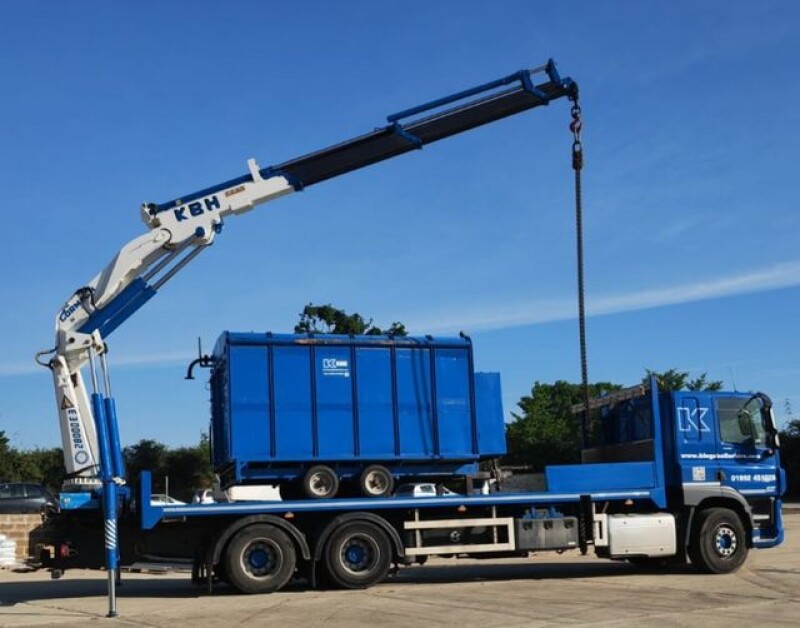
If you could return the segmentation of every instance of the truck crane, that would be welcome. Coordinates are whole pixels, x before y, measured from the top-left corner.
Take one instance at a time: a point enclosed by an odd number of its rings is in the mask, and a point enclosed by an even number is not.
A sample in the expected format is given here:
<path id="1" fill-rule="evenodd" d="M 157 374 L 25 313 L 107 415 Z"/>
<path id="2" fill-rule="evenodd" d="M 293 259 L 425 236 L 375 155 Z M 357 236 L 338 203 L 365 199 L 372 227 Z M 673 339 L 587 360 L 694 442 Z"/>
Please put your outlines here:
<path id="1" fill-rule="evenodd" d="M 106 361 L 106 338 L 219 235 L 225 216 L 247 212 L 259 204 L 479 126 L 567 97 L 573 101 L 573 169 L 581 161 L 576 82 L 559 74 L 552 59 L 539 68 L 523 71 L 388 116 L 386 125 L 364 135 L 275 166 L 261 168 L 250 159 L 247 175 L 159 204 L 145 203 L 140 211 L 149 231 L 125 245 L 104 270 L 69 298 L 56 316 L 56 348 L 36 356 L 53 374 L 68 476 L 61 498 L 62 511 L 45 519 L 42 563 L 57 573 L 72 567 L 108 569 L 109 616 L 116 615 L 115 578 L 119 565 L 156 556 L 192 561 L 197 582 L 226 582 L 245 594 L 278 592 L 297 573 L 315 585 L 320 571 L 328 581 L 342 588 L 365 588 L 383 581 L 392 565 L 422 563 L 430 556 L 520 557 L 532 552 L 593 548 L 597 557 L 652 565 L 688 561 L 706 573 L 731 573 L 743 565 L 751 548 L 771 548 L 783 542 L 781 500 L 786 484 L 771 401 L 767 395 L 731 392 L 660 391 L 656 381 L 583 402 L 572 410 L 594 420 L 583 424 L 582 464 L 546 466 L 538 491 L 424 496 L 394 495 L 232 503 L 161 505 L 151 503 L 152 475 L 143 470 L 135 498 L 127 485 Z M 251 379 L 234 390 L 233 383 L 217 384 L 215 390 L 232 395 L 252 392 L 272 421 L 281 411 L 272 394 L 283 387 L 275 381 L 276 355 L 302 346 L 305 354 L 326 360 L 337 376 L 359 366 L 346 360 L 361 348 L 353 339 L 227 333 L 218 344 L 213 377 L 233 379 L 240 359 Z M 437 385 L 437 350 L 459 350 L 471 375 L 471 347 L 467 338 L 442 342 L 429 338 L 399 342 L 387 337 L 363 343 L 387 353 L 383 378 L 394 425 L 398 426 L 398 370 L 392 351 L 426 352 L 432 387 Z M 311 368 L 292 361 L 308 386 L 312 387 Z M 89 365 L 91 395 L 80 370 Z M 351 384 L 352 400 L 367 378 Z M 227 444 L 248 444 L 247 433 Z M 432 393 L 426 406 L 437 403 Z"/>

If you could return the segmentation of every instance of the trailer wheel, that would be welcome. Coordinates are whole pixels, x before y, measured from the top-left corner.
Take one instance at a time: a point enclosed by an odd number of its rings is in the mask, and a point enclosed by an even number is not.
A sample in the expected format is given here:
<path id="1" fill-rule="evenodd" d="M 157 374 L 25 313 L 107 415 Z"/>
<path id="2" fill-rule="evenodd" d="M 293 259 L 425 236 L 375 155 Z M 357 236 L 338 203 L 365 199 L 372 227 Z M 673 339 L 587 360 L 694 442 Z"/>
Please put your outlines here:
<path id="1" fill-rule="evenodd" d="M 230 542 L 225 554 L 224 569 L 227 579 L 235 588 L 244 593 L 270 593 L 281 589 L 293 575 L 296 563 L 296 554 L 294 545 L 285 533 L 273 525 L 250 525 L 237 533 Z"/>
<path id="2" fill-rule="evenodd" d="M 318 499 L 331 498 L 335 496 L 339 487 L 339 479 L 335 472 L 329 467 L 325 465 L 316 465 L 307 470 L 303 480 L 303 491 L 306 496 L 312 499 Z"/>
<path id="3" fill-rule="evenodd" d="M 388 497 L 393 493 L 394 487 L 394 478 L 390 471 L 385 467 L 381 465 L 370 465 L 364 469 L 360 476 L 359 485 L 362 494 L 367 497 Z"/>
<path id="4" fill-rule="evenodd" d="M 342 526 L 334 532 L 326 545 L 325 558 L 325 570 L 332 583 L 342 588 L 353 589 L 366 588 L 382 581 L 386 576 L 391 565 L 391 543 L 382 529 L 370 523 L 354 522 Z"/>
<path id="5" fill-rule="evenodd" d="M 689 544 L 688 552 L 692 563 L 698 570 L 708 573 L 724 574 L 734 572 L 745 562 L 748 552 L 746 532 L 739 516 L 732 510 L 725 508 L 710 508 L 699 513 L 694 532 Z"/>

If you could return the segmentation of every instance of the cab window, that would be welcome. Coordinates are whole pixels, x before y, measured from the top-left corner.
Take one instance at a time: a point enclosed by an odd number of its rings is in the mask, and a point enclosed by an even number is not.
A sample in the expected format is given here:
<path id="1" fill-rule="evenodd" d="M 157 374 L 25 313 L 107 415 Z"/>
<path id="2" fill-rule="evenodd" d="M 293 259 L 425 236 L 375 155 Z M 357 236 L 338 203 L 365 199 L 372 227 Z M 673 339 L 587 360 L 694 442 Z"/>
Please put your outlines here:
<path id="1" fill-rule="evenodd" d="M 719 419 L 720 437 L 723 442 L 732 444 L 756 446 L 763 446 L 765 442 L 765 435 L 760 416 L 760 407 L 753 399 L 731 398 L 722 398 L 717 400 L 717 411 Z"/>

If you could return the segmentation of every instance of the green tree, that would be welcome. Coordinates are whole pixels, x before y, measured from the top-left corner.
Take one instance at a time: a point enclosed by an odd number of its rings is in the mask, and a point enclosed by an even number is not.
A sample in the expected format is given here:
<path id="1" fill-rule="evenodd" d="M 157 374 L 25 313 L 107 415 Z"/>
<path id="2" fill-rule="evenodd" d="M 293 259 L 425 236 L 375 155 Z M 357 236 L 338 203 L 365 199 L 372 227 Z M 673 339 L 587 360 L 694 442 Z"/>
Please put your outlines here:
<path id="1" fill-rule="evenodd" d="M 6 436 L 5 431 L 0 430 L 0 480 L 13 481 L 15 472 L 15 461 L 16 453 L 10 445 L 10 439 Z"/>
<path id="2" fill-rule="evenodd" d="M 61 448 L 43 449 L 39 448 L 27 451 L 21 451 L 11 446 L 10 441 L 5 432 L 0 430 L 0 480 L 16 482 L 24 481 L 44 484 L 54 491 L 59 491 L 64 476 L 63 457 Z"/>
<path id="3" fill-rule="evenodd" d="M 164 480 L 166 469 L 167 446 L 152 439 L 143 439 L 135 444 L 124 448 L 123 452 L 128 478 L 136 480 L 142 470 L 148 470 L 152 472 L 154 492 L 162 492 L 166 489 Z"/>
<path id="4" fill-rule="evenodd" d="M 142 470 L 152 471 L 153 492 L 167 492 L 167 478 L 169 483 L 169 494 L 185 501 L 191 499 L 194 489 L 210 486 L 213 480 L 213 470 L 210 459 L 210 443 L 207 434 L 202 434 L 197 445 L 171 449 L 163 444 L 151 439 L 144 439 L 123 449 L 129 482 L 135 484 Z"/>
<path id="5" fill-rule="evenodd" d="M 643 383 L 648 383 L 651 376 L 655 376 L 658 382 L 659 389 L 665 391 L 686 389 L 692 391 L 717 391 L 722 389 L 723 382 L 718 380 L 709 381 L 705 372 L 693 379 L 689 379 L 689 372 L 683 371 L 679 371 L 673 368 L 662 372 L 646 369 L 646 374 L 643 379 Z"/>
<path id="6" fill-rule="evenodd" d="M 309 302 L 300 314 L 300 320 L 294 329 L 295 333 L 327 333 L 351 335 L 376 335 L 387 334 L 397 336 L 406 336 L 407 332 L 404 325 L 399 322 L 393 322 L 388 329 L 383 329 L 373 324 L 373 319 L 366 320 L 358 313 L 348 314 L 343 310 L 335 307 L 330 304 L 322 305 L 315 305 Z"/>
<path id="7" fill-rule="evenodd" d="M 582 385 L 559 381 L 553 384 L 535 382 L 530 395 L 523 396 L 518 403 L 519 412 L 512 413 L 513 420 L 507 427 L 508 454 L 504 463 L 531 465 L 538 472 L 548 465 L 580 462 L 581 441 L 580 416 L 572 413 L 572 406 L 583 402 Z M 617 384 L 606 382 L 597 382 L 589 386 L 590 397 L 594 397 L 622 388 Z"/>
<path id="8" fill-rule="evenodd" d="M 169 477 L 171 494 L 177 498 L 186 501 L 190 500 L 195 489 L 210 487 L 213 481 L 214 475 L 210 457 L 210 443 L 206 434 L 202 434 L 198 445 L 190 447 L 183 447 L 168 451 L 166 455 L 165 468 L 165 473 Z"/>
<path id="9" fill-rule="evenodd" d="M 57 492 L 61 490 L 61 486 L 63 482 L 65 474 L 63 452 L 62 448 L 54 448 L 44 449 L 38 448 L 23 453 L 30 461 L 31 465 L 35 469 L 34 474 L 28 478 L 45 485 L 51 490 Z"/>

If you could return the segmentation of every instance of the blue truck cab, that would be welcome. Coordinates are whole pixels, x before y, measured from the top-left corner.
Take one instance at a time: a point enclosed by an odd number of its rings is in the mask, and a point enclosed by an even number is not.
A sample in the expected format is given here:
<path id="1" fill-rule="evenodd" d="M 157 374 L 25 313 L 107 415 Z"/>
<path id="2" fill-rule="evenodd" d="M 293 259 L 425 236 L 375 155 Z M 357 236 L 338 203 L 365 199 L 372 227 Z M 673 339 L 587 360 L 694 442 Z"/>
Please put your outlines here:
<path id="1" fill-rule="evenodd" d="M 718 571 L 729 565 L 711 563 L 699 552 L 709 550 L 700 544 L 701 530 L 710 518 L 717 519 L 723 514 L 730 520 L 710 526 L 719 559 L 728 556 L 738 543 L 757 548 L 772 547 L 782 542 L 781 498 L 786 486 L 785 472 L 780 467 L 779 442 L 770 399 L 762 393 L 687 391 L 658 391 L 657 381 L 652 377 L 648 385 L 622 390 L 590 402 L 581 464 L 546 467 L 547 492 L 588 494 L 597 497 L 600 492 L 631 492 L 629 512 L 653 510 L 672 513 L 675 521 L 676 555 L 683 549 L 688 552 L 694 564 L 706 564 L 707 570 Z M 604 515 L 599 515 L 599 534 L 608 523 Z M 574 412 L 583 413 L 583 404 L 573 407 Z"/>
<path id="2" fill-rule="evenodd" d="M 769 398 L 762 394 L 681 391 L 661 394 L 662 415 L 669 413 L 670 439 L 674 452 L 667 465 L 666 485 L 682 492 L 684 504 L 694 505 L 709 498 L 738 505 L 750 533 L 750 541 L 754 547 L 771 547 L 782 542 L 783 530 L 780 524 L 781 508 L 780 499 L 786 488 L 785 472 L 780 466 L 777 431 Z"/>

